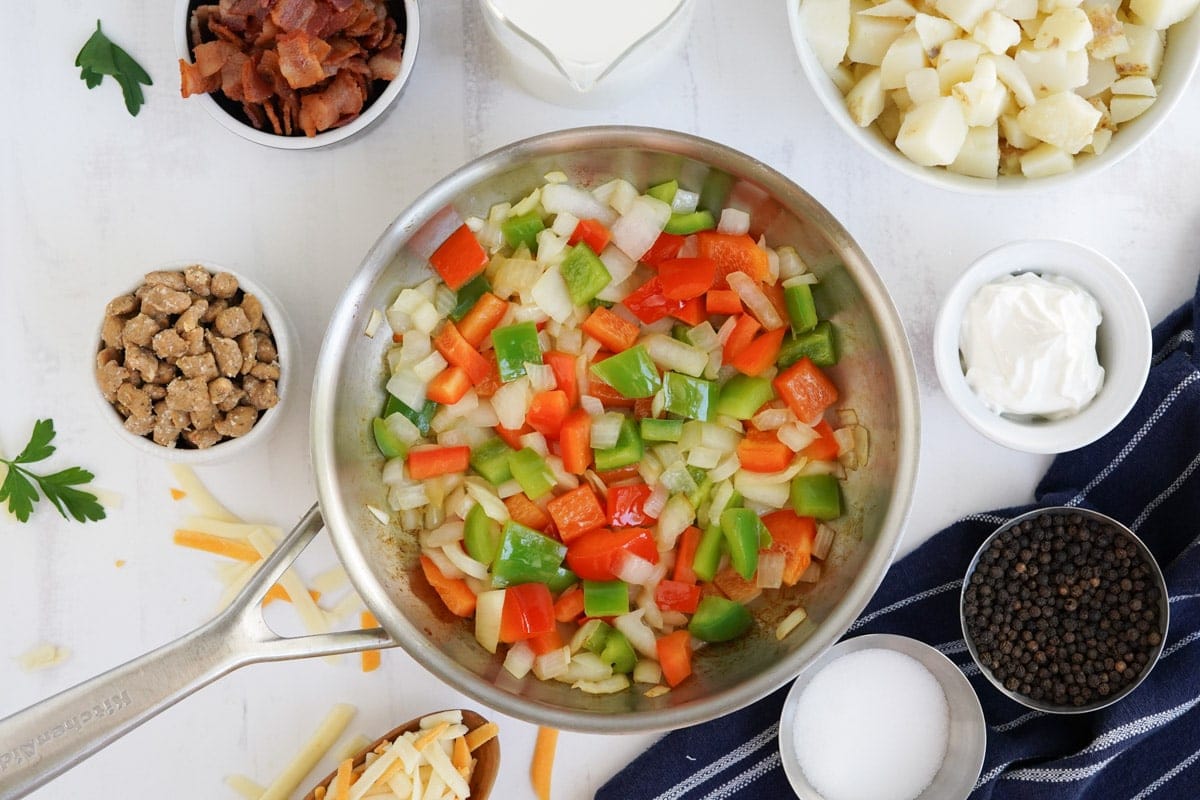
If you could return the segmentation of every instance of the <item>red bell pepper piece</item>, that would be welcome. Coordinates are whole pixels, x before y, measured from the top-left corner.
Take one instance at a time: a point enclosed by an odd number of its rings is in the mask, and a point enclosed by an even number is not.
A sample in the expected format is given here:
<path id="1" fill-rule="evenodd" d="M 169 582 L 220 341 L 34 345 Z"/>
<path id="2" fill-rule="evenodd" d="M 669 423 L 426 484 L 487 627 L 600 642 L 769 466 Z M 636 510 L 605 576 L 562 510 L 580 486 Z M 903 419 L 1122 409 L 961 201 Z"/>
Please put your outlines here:
<path id="1" fill-rule="evenodd" d="M 557 627 L 547 632 L 530 637 L 527 641 L 535 655 L 542 655 L 562 648 L 565 644 Z"/>
<path id="2" fill-rule="evenodd" d="M 697 252 L 700 257 L 712 259 L 716 264 L 717 274 L 714 285 L 718 288 L 726 288 L 728 284 L 725 276 L 733 272 L 743 272 L 758 282 L 763 283 L 769 281 L 769 262 L 767 254 L 754 239 L 747 235 L 724 234 L 713 231 L 703 231 L 697 234 Z"/>
<path id="3" fill-rule="evenodd" d="M 658 554 L 652 531 L 645 528 L 629 528 L 616 531 L 601 529 L 582 535 L 568 545 L 566 560 L 568 566 L 580 579 L 603 581 L 616 579 L 613 570 L 616 558 L 622 552 L 629 552 L 653 563 L 658 563 Z"/>
<path id="4" fill-rule="evenodd" d="M 526 415 L 526 421 L 528 425 L 538 432 L 549 438 L 557 438 L 570 409 L 570 404 L 565 391 L 556 389 L 535 394 Z"/>
<path id="5" fill-rule="evenodd" d="M 435 270 L 449 288 L 456 291 L 482 271 L 488 262 L 487 253 L 479 243 L 470 229 L 464 224 L 457 229 L 434 251 L 429 260 Z"/>
<path id="6" fill-rule="evenodd" d="M 657 654 L 664 678 L 671 687 L 676 686 L 688 677 L 692 673 L 691 658 L 691 639 L 690 634 L 686 629 L 682 629 L 657 639 L 656 644 Z"/>
<path id="7" fill-rule="evenodd" d="M 504 503 L 513 521 L 531 529 L 544 533 L 551 522 L 551 516 L 521 491 L 504 499 Z"/>
<path id="8" fill-rule="evenodd" d="M 786 329 L 782 327 L 775 330 L 765 332 L 735 353 L 729 364 L 744 374 L 751 376 L 759 375 L 775 364 L 780 351 Z"/>
<path id="9" fill-rule="evenodd" d="M 532 432 L 532 428 L 527 424 L 523 424 L 521 428 L 517 429 L 510 429 L 497 425 L 494 430 L 503 441 L 515 450 L 520 450 L 525 446 L 520 443 L 520 438 L 526 434 Z"/>
<path id="10" fill-rule="evenodd" d="M 677 547 L 677 554 L 672 577 L 675 581 L 688 584 L 695 584 L 698 578 L 693 569 L 695 554 L 703 532 L 696 526 L 689 526 L 681 535 Z"/>
<path id="11" fill-rule="evenodd" d="M 645 418 L 654 416 L 653 409 L 653 397 L 634 399 L 633 410 L 634 420 L 640 420 Z"/>
<path id="12" fill-rule="evenodd" d="M 557 388 L 566 394 L 569 406 L 573 408 L 578 403 L 579 395 L 579 389 L 576 368 L 576 362 L 577 356 L 559 351 L 547 351 L 543 356 L 543 361 L 552 368 Z"/>
<path id="13" fill-rule="evenodd" d="M 476 596 L 462 579 L 450 578 L 444 575 L 432 560 L 423 555 L 419 557 L 423 574 L 428 582 L 435 590 L 448 609 L 457 616 L 467 618 L 474 614 L 476 606 Z"/>
<path id="14" fill-rule="evenodd" d="M 785 557 L 784 583 L 790 586 L 796 584 L 811 562 L 812 550 L 816 535 L 816 524 L 814 518 L 797 516 L 791 509 L 782 509 L 763 516 L 762 520 L 772 538 L 772 544 L 768 552 L 783 553 Z"/>
<path id="15" fill-rule="evenodd" d="M 545 584 L 533 582 L 511 586 L 506 589 L 501 618 L 500 641 L 510 643 L 526 640 L 555 631 L 556 627 L 551 593 Z"/>
<path id="16" fill-rule="evenodd" d="M 610 486 L 619 483 L 635 478 L 639 478 L 638 464 L 631 464 L 631 465 L 612 470 L 597 473 L 598 476 L 605 484 Z"/>
<path id="17" fill-rule="evenodd" d="M 596 254 L 601 253 L 611 240 L 611 233 L 607 227 L 597 219 L 580 219 L 568 240 L 568 244 L 573 246 L 582 241 Z"/>
<path id="18" fill-rule="evenodd" d="M 622 318 L 608 309 L 601 306 L 596 308 L 581 326 L 582 331 L 598 341 L 606 349 L 615 353 L 623 351 L 633 346 L 637 340 L 640 329 L 637 325 Z"/>
<path id="19" fill-rule="evenodd" d="M 707 312 L 711 315 L 734 315 L 743 313 L 743 306 L 736 292 L 727 289 L 721 290 L 715 289 L 708 292 L 705 296 Z M 785 313 L 783 318 L 787 318 Z"/>
<path id="20" fill-rule="evenodd" d="M 685 236 L 662 232 L 658 237 L 653 245 L 641 258 L 641 262 L 651 266 L 656 267 L 664 261 L 676 258 L 686 240 Z"/>
<path id="21" fill-rule="evenodd" d="M 486 340 L 493 329 L 497 327 L 504 318 L 508 310 L 509 304 L 489 291 L 480 296 L 476 303 L 457 325 L 462 336 L 472 347 L 477 348 Z"/>
<path id="22" fill-rule="evenodd" d="M 820 460 L 827 461 L 837 459 L 840 449 L 830 424 L 823 419 L 812 429 L 820 436 L 801 451 L 801 455 L 811 460 Z"/>
<path id="23" fill-rule="evenodd" d="M 502 384 L 500 379 L 497 358 L 494 349 L 490 349 L 483 354 L 488 366 L 489 371 L 487 377 L 483 380 L 475 385 L 476 394 L 481 398 L 490 398 L 496 393 Z"/>
<path id="24" fill-rule="evenodd" d="M 774 431 L 764 431 L 750 430 L 737 446 L 737 455 L 742 468 L 750 472 L 768 473 L 782 471 L 790 464 L 793 456 L 792 451 L 780 441 Z"/>
<path id="25" fill-rule="evenodd" d="M 560 622 L 571 622 L 577 619 L 584 613 L 584 595 L 582 589 L 576 585 L 566 590 L 556 601 L 554 607 L 555 618 Z"/>
<path id="26" fill-rule="evenodd" d="M 775 377 L 773 384 L 778 396 L 785 401 L 801 422 L 810 423 L 819 419 L 828 407 L 838 400 L 838 390 L 831 380 L 806 356 Z"/>
<path id="27" fill-rule="evenodd" d="M 658 274 L 664 296 L 676 300 L 688 300 L 702 295 L 712 286 L 716 276 L 716 264 L 712 259 L 695 257 L 666 260 L 659 264 Z"/>
<path id="28" fill-rule="evenodd" d="M 588 394 L 597 398 L 606 408 L 631 408 L 635 406 L 635 401 L 625 397 L 605 382 L 592 374 L 589 369 L 588 378 Z M 604 359 L 597 358 L 593 363 Z"/>
<path id="29" fill-rule="evenodd" d="M 559 440 L 564 468 L 569 474 L 582 475 L 592 462 L 592 451 L 590 443 L 591 416 L 582 409 L 576 409 L 570 413 L 560 429 Z"/>
<path id="30" fill-rule="evenodd" d="M 426 392 L 427 399 L 440 403 L 450 405 L 458 402 L 472 386 L 468 375 L 461 367 L 450 365 L 429 382 Z"/>
<path id="31" fill-rule="evenodd" d="M 650 487 L 643 483 L 631 485 L 609 486 L 607 494 L 608 524 L 614 528 L 637 527 L 643 526 L 655 520 L 644 512 L 644 503 L 651 493 Z"/>
<path id="32" fill-rule="evenodd" d="M 470 448 L 466 446 L 455 446 L 451 447 L 437 447 L 420 450 L 414 450 L 409 453 L 407 465 L 410 477 L 416 480 L 421 480 L 447 474 L 465 472 L 469 466 Z"/>
<path id="33" fill-rule="evenodd" d="M 690 614 L 695 612 L 701 596 L 701 588 L 697 585 L 667 579 L 662 579 L 655 589 L 655 603 L 663 610 L 672 610 Z"/>
<path id="34" fill-rule="evenodd" d="M 547 509 L 556 526 L 561 540 L 568 545 L 577 538 L 592 531 L 603 528 L 606 522 L 605 514 L 590 486 L 584 484 L 549 501 Z"/>
<path id="35" fill-rule="evenodd" d="M 675 311 L 671 312 L 671 316 L 680 321 L 691 326 L 698 325 L 707 318 L 704 301 L 699 297 L 694 297 L 683 302 L 682 307 Z"/>
<path id="36" fill-rule="evenodd" d="M 723 348 L 723 358 L 725 363 L 729 363 L 733 358 L 753 341 L 753 337 L 761 328 L 757 320 L 749 314 L 742 314 L 737 320 Z"/>
<path id="37" fill-rule="evenodd" d="M 651 324 L 683 308 L 683 301 L 669 299 L 663 294 L 661 282 L 658 277 L 653 277 L 625 298 L 622 302 L 643 324 Z"/>
<path id="38" fill-rule="evenodd" d="M 465 370 L 472 383 L 478 385 L 488 379 L 491 369 L 489 362 L 462 335 L 454 323 L 448 320 L 433 339 L 433 345 L 449 364 L 458 366 Z"/>

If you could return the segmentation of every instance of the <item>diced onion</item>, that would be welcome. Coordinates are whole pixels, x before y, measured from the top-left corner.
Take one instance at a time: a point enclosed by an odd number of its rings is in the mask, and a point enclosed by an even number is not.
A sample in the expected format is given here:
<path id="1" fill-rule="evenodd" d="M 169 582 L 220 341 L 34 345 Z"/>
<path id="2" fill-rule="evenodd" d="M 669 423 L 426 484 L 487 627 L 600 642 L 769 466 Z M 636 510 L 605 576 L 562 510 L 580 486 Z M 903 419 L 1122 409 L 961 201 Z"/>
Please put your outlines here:
<path id="1" fill-rule="evenodd" d="M 616 178 L 596 188 L 591 192 L 596 199 L 609 205 L 621 214 L 626 213 L 639 194 L 637 190 L 628 180 Z"/>
<path id="2" fill-rule="evenodd" d="M 743 235 L 748 233 L 750 228 L 750 215 L 744 211 L 733 208 L 726 208 L 722 210 L 716 231 L 723 234 Z"/>
<path id="3" fill-rule="evenodd" d="M 699 377 L 703 372 L 709 360 L 708 353 L 664 334 L 657 334 L 644 337 L 641 341 L 651 359 L 660 367 L 665 370 L 678 372 L 694 377 Z"/>
<path id="4" fill-rule="evenodd" d="M 833 528 L 823 523 L 818 523 L 817 530 L 812 549 L 812 556 L 822 561 L 826 559 L 831 549 L 836 532 Z"/>
<path id="5" fill-rule="evenodd" d="M 582 359 L 578 367 L 582 372 L 586 378 L 587 373 L 587 365 L 591 363 L 602 347 L 601 343 L 597 340 L 590 337 L 586 337 L 581 351 Z"/>
<path id="6" fill-rule="evenodd" d="M 413 330 L 405 334 L 400 355 L 401 363 L 412 364 L 421 360 L 433 352 L 431 337 L 426 332 Z"/>
<path id="7" fill-rule="evenodd" d="M 546 183 L 552 184 L 568 182 L 569 178 L 565 173 L 560 170 L 556 170 L 547 173 L 543 176 Z"/>
<path id="8" fill-rule="evenodd" d="M 734 488 L 743 495 L 746 500 L 757 502 L 776 508 L 784 507 L 788 504 L 790 486 L 787 482 L 769 483 L 764 481 L 754 474 L 741 469 L 734 477 Z"/>
<path id="9" fill-rule="evenodd" d="M 613 565 L 613 575 L 631 585 L 638 586 L 644 585 L 654 573 L 655 565 L 631 552 L 626 550 L 619 550 Z"/>
<path id="10" fill-rule="evenodd" d="M 703 377 L 708 380 L 716 380 L 720 375 L 723 359 L 723 350 L 719 347 L 713 349 L 709 355 L 709 361 L 704 370 Z"/>
<path id="11" fill-rule="evenodd" d="M 580 407 L 591 416 L 598 416 L 605 413 L 605 409 L 602 402 L 598 398 L 588 395 L 581 395 L 579 399 Z"/>
<path id="12" fill-rule="evenodd" d="M 666 202 L 644 195 L 636 199 L 626 213 L 620 216 L 611 226 L 612 242 L 634 261 L 640 260 L 657 239 L 671 215 L 671 208 Z"/>
<path id="13" fill-rule="evenodd" d="M 664 470 L 659 479 L 670 493 L 690 493 L 696 491 L 697 484 L 683 461 L 676 461 Z"/>
<path id="14" fill-rule="evenodd" d="M 613 676 L 612 666 L 601 659 L 597 654 L 586 651 L 575 651 L 566 670 L 555 678 L 568 684 L 580 681 L 601 681 Z"/>
<path id="15" fill-rule="evenodd" d="M 660 666 L 656 661 L 648 659 L 639 659 L 633 671 L 633 679 L 635 683 L 657 684 L 661 679 L 662 675 Z"/>
<path id="16" fill-rule="evenodd" d="M 411 368 L 412 374 L 418 379 L 424 382 L 428 383 L 448 366 L 448 362 L 440 353 L 434 352 L 415 364 Z"/>
<path id="17" fill-rule="evenodd" d="M 803 607 L 799 606 L 791 612 L 777 625 L 775 633 L 777 640 L 781 641 L 806 620 L 808 616 L 806 611 Z"/>
<path id="18" fill-rule="evenodd" d="M 533 667 L 535 655 L 530 645 L 525 641 L 519 641 L 509 647 L 503 666 L 514 678 L 521 679 L 525 677 Z"/>
<path id="19" fill-rule="evenodd" d="M 492 404 L 500 425 L 505 428 L 518 429 L 522 427 L 532 399 L 532 393 L 528 378 L 523 377 L 502 385 L 491 398 Z"/>
<path id="20" fill-rule="evenodd" d="M 388 501 L 393 510 L 404 511 L 418 509 L 425 505 L 429 502 L 424 486 L 420 484 L 413 484 L 404 486 L 393 487 L 389 492 Z"/>
<path id="21" fill-rule="evenodd" d="M 768 589 L 779 588 L 782 584 L 782 579 L 786 563 L 786 555 L 780 552 L 761 552 L 758 557 L 758 565 L 756 583 L 759 588 Z"/>
<path id="22" fill-rule="evenodd" d="M 727 415 L 718 415 L 716 418 L 716 423 L 737 433 L 741 434 L 745 432 L 744 426 L 742 421 Z"/>
<path id="23" fill-rule="evenodd" d="M 698 237 L 694 235 L 688 235 L 685 239 L 678 254 L 678 258 L 691 258 L 699 256 Z"/>
<path id="24" fill-rule="evenodd" d="M 606 496 L 608 488 L 604 480 L 599 477 L 593 470 L 589 469 L 584 472 L 584 479 L 602 496 Z"/>
<path id="25" fill-rule="evenodd" d="M 822 569 L 820 562 L 812 561 L 807 568 L 799 577 L 799 582 L 814 583 L 820 579 Z"/>
<path id="26" fill-rule="evenodd" d="M 600 681 L 578 681 L 571 686 L 586 693 L 597 695 L 614 694 L 626 690 L 630 685 L 628 677 L 623 674 L 617 674 Z"/>
<path id="27" fill-rule="evenodd" d="M 804 273 L 787 279 L 782 282 L 783 289 L 789 288 L 796 285 L 814 285 L 820 282 L 818 278 L 814 273 Z"/>
<path id="28" fill-rule="evenodd" d="M 778 282 L 779 276 L 779 257 L 776 251 L 770 248 L 765 248 L 768 256 L 768 278 L 767 283 L 772 284 Z"/>
<path id="29" fill-rule="evenodd" d="M 736 452 L 728 452 L 717 465 L 710 470 L 709 475 L 710 479 L 716 482 L 723 481 L 733 476 L 740 468 L 740 462 L 737 456 Z"/>
<path id="30" fill-rule="evenodd" d="M 442 316 L 431 302 L 424 302 L 412 316 L 412 323 L 415 328 L 426 333 L 431 333 L 441 321 Z"/>
<path id="31" fill-rule="evenodd" d="M 466 484 L 466 490 L 469 496 L 482 507 L 486 515 L 493 520 L 503 523 L 510 519 L 508 509 L 490 487 L 480 478 L 468 477 Z"/>
<path id="32" fill-rule="evenodd" d="M 703 469 L 711 469 L 717 466 L 722 456 L 722 452 L 716 449 L 703 446 L 696 446 L 689 451 L 686 464 Z"/>
<path id="33" fill-rule="evenodd" d="M 473 501 L 466 492 L 465 486 L 456 489 L 450 494 L 446 501 L 446 509 L 447 513 L 460 519 L 465 519 L 470 510 L 474 505 Z"/>
<path id="34" fill-rule="evenodd" d="M 544 229 L 536 235 L 537 249 L 536 260 L 543 265 L 559 265 L 565 257 L 568 239 L 557 234 L 552 229 Z"/>
<path id="35" fill-rule="evenodd" d="M 542 680 L 549 680 L 554 678 L 566 671 L 570 663 L 571 655 L 569 648 L 565 646 L 536 657 L 533 666 L 533 671 L 536 677 Z"/>
<path id="36" fill-rule="evenodd" d="M 614 618 L 613 625 L 624 634 L 634 648 L 638 652 L 647 657 L 657 659 L 657 649 L 655 635 L 643 620 L 644 610 L 640 609 Z"/>
<path id="37" fill-rule="evenodd" d="M 410 446 L 421 439 L 421 432 L 413 422 L 397 411 L 385 418 L 385 424 L 389 432 L 402 443 Z"/>
<path id="38" fill-rule="evenodd" d="M 423 549 L 422 554 L 429 558 L 447 578 L 455 578 L 460 579 L 466 576 L 466 573 L 461 570 L 447 557 L 443 551 L 440 549 Z"/>
<path id="39" fill-rule="evenodd" d="M 540 187 L 538 187 L 512 207 L 508 213 L 509 217 L 521 216 L 534 210 L 540 201 L 541 191 Z"/>
<path id="40" fill-rule="evenodd" d="M 363 334 L 369 338 L 373 338 L 383 320 L 383 316 L 378 309 L 372 309 Z"/>
<path id="41" fill-rule="evenodd" d="M 500 589 L 482 592 L 477 596 L 474 633 L 477 642 L 489 652 L 495 653 L 499 643 L 501 622 L 506 590 Z"/>
<path id="42" fill-rule="evenodd" d="M 670 464 L 685 459 L 679 447 L 675 443 L 667 442 L 655 445 L 652 449 L 652 453 L 661 463 Z"/>
<path id="43" fill-rule="evenodd" d="M 470 557 L 463 549 L 461 541 L 441 547 L 446 558 L 465 574 L 476 579 L 483 580 L 488 578 L 489 566 Z"/>
<path id="44" fill-rule="evenodd" d="M 552 266 L 533 284 L 530 294 L 532 300 L 550 318 L 560 323 L 564 322 L 570 318 L 574 309 L 565 283 L 558 266 Z"/>
<path id="45" fill-rule="evenodd" d="M 569 649 L 572 654 L 576 653 L 582 649 L 584 644 L 601 625 L 606 623 L 599 619 L 590 619 L 577 629 L 569 644 Z"/>
<path id="46" fill-rule="evenodd" d="M 687 497 L 680 495 L 674 495 L 668 500 L 658 518 L 656 533 L 657 544 L 660 550 L 668 551 L 673 549 L 679 536 L 695 519 L 695 511 Z"/>
<path id="47" fill-rule="evenodd" d="M 530 291 L 542 274 L 541 266 L 535 260 L 514 258 L 503 259 L 493 278 L 492 293 L 503 299 L 508 299 L 520 291 L 523 296 Z"/>
<path id="48" fill-rule="evenodd" d="M 569 239 L 578 226 L 579 220 L 576 216 L 567 212 L 560 212 L 555 217 L 550 229 L 557 235 L 565 239 Z"/>
<path id="49" fill-rule="evenodd" d="M 561 457 L 554 455 L 548 455 L 545 460 L 554 476 L 557 487 L 566 490 L 577 488 L 580 482 L 578 477 L 566 471 L 562 461 Z"/>
<path id="50" fill-rule="evenodd" d="M 482 218 L 475 216 L 465 218 L 464 223 L 473 233 L 477 233 L 483 228 L 486 223 Z"/>
<path id="51" fill-rule="evenodd" d="M 610 244 L 603 249 L 599 256 L 611 276 L 611 282 L 608 286 L 614 286 L 624 283 L 633 273 L 637 266 L 636 262 L 618 248 Z"/>
<path id="52" fill-rule="evenodd" d="M 721 514 L 725 509 L 733 495 L 734 489 L 732 482 L 728 480 L 724 480 L 716 484 L 712 495 L 709 512 L 710 524 L 719 524 Z"/>
<path id="53" fill-rule="evenodd" d="M 686 615 L 677 611 L 664 611 L 662 614 L 664 627 L 680 628 L 685 627 L 688 623 L 688 619 Z"/>
<path id="54" fill-rule="evenodd" d="M 735 291 L 746 307 L 762 325 L 767 330 L 774 330 L 783 326 L 783 321 L 774 305 L 761 289 L 758 282 L 741 272 L 734 272 L 727 275 L 727 280 L 731 289 Z"/>
<path id="55" fill-rule="evenodd" d="M 817 439 L 818 435 L 813 429 L 801 422 L 794 420 L 776 429 L 776 436 L 781 442 L 794 452 L 801 451 Z"/>
<path id="56" fill-rule="evenodd" d="M 457 306 L 457 293 L 441 283 L 437 288 L 434 295 L 433 304 L 440 317 L 445 317 Z"/>
<path id="57" fill-rule="evenodd" d="M 796 250 L 790 246 L 778 247 L 779 267 L 779 277 L 785 280 L 808 272 L 808 267 L 799 256 Z"/>
<path id="58" fill-rule="evenodd" d="M 647 584 L 638 595 L 637 600 L 638 608 L 644 612 L 644 620 L 648 626 L 655 630 L 661 630 L 663 626 L 663 619 L 661 611 L 654 599 L 653 590 L 650 584 Z M 656 580 L 653 585 L 658 585 Z"/>
<path id="59" fill-rule="evenodd" d="M 531 449 L 540 455 L 544 457 L 549 454 L 549 447 L 545 436 L 539 432 L 534 431 L 520 436 L 518 440 L 522 447 Z"/>
<path id="60" fill-rule="evenodd" d="M 523 491 L 519 482 L 514 479 L 511 479 L 500 484 L 496 489 L 497 493 L 500 498 L 507 498 L 519 494 Z"/>
<path id="61" fill-rule="evenodd" d="M 382 524 L 387 525 L 390 521 L 390 514 L 382 509 L 368 503 L 365 508 Z"/>
<path id="62" fill-rule="evenodd" d="M 556 346 L 558 350 L 570 354 L 578 354 L 582 347 L 582 332 L 576 328 L 564 329 L 556 338 Z"/>
<path id="63" fill-rule="evenodd" d="M 478 429 L 487 429 L 494 428 L 498 423 L 498 417 L 494 409 L 490 399 L 483 398 L 479 398 L 476 407 L 466 416 L 465 420 L 468 425 Z"/>
<path id="64" fill-rule="evenodd" d="M 720 346 L 720 342 L 717 333 L 708 320 L 688 330 L 688 338 L 693 346 L 698 349 L 705 352 L 710 352 Z"/>
<path id="65" fill-rule="evenodd" d="M 527 362 L 525 365 L 525 371 L 530 381 L 530 388 L 535 392 L 543 392 L 553 390 L 557 385 L 553 369 L 550 365 L 544 364 L 536 364 Z"/>
<path id="66" fill-rule="evenodd" d="M 797 474 L 808 475 L 815 475 L 819 474 L 832 475 L 839 479 L 845 478 L 845 469 L 839 461 L 827 461 L 809 460 Z"/>
<path id="67" fill-rule="evenodd" d="M 408 477 L 404 458 L 394 458 L 388 460 L 385 464 L 382 473 L 382 479 L 384 483 L 390 487 L 403 486 L 413 483 Z"/>
<path id="68" fill-rule="evenodd" d="M 423 532 L 419 538 L 422 548 L 438 548 L 461 541 L 464 535 L 464 522 L 460 520 L 452 520 L 434 529 Z"/>
<path id="69" fill-rule="evenodd" d="M 595 449 L 606 449 L 614 447 L 618 440 L 621 428 L 625 418 L 617 412 L 607 412 L 602 415 L 593 419 L 591 425 L 591 446 Z"/>
<path id="70" fill-rule="evenodd" d="M 578 187 L 563 183 L 543 185 L 541 200 L 543 208 L 548 212 L 554 214 L 568 213 L 579 219 L 595 218 L 607 226 L 611 226 L 616 218 L 616 214 L 605 204 L 596 199 L 591 193 Z"/>
<path id="71" fill-rule="evenodd" d="M 768 408 L 755 415 L 751 420 L 752 424 L 757 430 L 764 431 L 777 430 L 793 418 L 790 410 L 783 408 Z"/>
<path id="72" fill-rule="evenodd" d="M 737 315 L 729 317 L 717 332 L 718 341 L 723 346 L 728 340 L 737 324 Z"/>
<path id="73" fill-rule="evenodd" d="M 682 188 L 678 188 L 672 201 L 672 209 L 673 213 L 684 214 L 688 214 L 693 212 L 697 209 L 699 200 L 699 194 Z"/>
<path id="74" fill-rule="evenodd" d="M 426 399 L 426 388 L 427 382 L 420 379 L 409 369 L 405 368 L 394 373 L 389 379 L 386 386 L 387 391 L 409 407 L 418 409 L 423 407 Z"/>
<path id="75" fill-rule="evenodd" d="M 643 503 L 643 510 L 646 515 L 652 518 L 658 518 L 666 504 L 669 493 L 668 489 L 661 483 L 656 483 L 650 494 Z"/>

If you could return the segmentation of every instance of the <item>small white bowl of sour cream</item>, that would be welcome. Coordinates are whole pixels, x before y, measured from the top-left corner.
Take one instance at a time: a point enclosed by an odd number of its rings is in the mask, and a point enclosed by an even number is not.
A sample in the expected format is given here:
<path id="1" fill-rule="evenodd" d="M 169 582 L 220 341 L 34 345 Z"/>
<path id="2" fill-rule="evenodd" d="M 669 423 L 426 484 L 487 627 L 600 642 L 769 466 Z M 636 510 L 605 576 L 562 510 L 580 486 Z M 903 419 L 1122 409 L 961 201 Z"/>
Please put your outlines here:
<path id="1" fill-rule="evenodd" d="M 1151 361 L 1151 326 L 1142 300 L 1135 286 L 1118 266 L 1100 253 L 1076 243 L 1058 240 L 1024 240 L 1003 245 L 976 259 L 952 287 L 939 312 L 934 333 L 934 359 L 940 383 L 952 405 L 971 426 L 995 442 L 1016 450 L 1042 454 L 1062 453 L 1088 445 L 1114 429 L 1134 405 L 1145 384 Z M 1080 318 L 1055 321 L 1062 326 L 1044 346 L 1057 348 L 1065 341 L 1089 340 L 1094 331 L 1095 357 L 1104 374 L 1095 396 L 1078 408 L 1047 415 L 1024 409 L 1012 412 L 987 393 L 980 380 L 968 380 L 967 351 L 979 341 L 964 342 L 964 320 L 972 313 L 979 314 L 981 291 L 1011 277 L 1028 273 L 1051 280 L 1064 279 L 1085 294 L 1080 305 L 1087 305 L 1087 295 L 1099 306 L 1100 323 L 1089 331 L 1078 329 L 1085 324 Z M 1087 390 L 1079 384 L 1079 369 L 1072 368 L 1068 376 L 1061 367 L 1065 360 L 1076 364 L 1078 354 L 1045 358 L 1010 347 L 1009 353 L 999 353 L 989 366 L 1006 365 L 1013 384 L 1006 396 L 1009 401 L 1024 392 L 1027 399 L 1036 400 L 1034 395 L 1075 396 Z"/>

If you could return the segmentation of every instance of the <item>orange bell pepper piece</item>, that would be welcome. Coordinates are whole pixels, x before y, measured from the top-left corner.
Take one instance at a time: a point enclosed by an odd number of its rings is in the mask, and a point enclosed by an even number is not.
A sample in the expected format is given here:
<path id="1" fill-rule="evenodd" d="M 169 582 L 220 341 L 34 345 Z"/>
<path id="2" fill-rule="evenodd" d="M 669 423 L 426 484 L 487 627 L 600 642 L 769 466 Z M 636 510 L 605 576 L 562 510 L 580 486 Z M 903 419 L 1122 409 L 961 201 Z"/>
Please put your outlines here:
<path id="1" fill-rule="evenodd" d="M 476 606 L 476 596 L 462 579 L 450 578 L 444 575 L 432 560 L 422 554 L 419 561 L 426 579 L 435 590 L 446 606 L 456 616 L 467 618 L 473 616 Z"/>
<path id="2" fill-rule="evenodd" d="M 435 376 L 428 386 L 426 392 L 427 399 L 440 403 L 449 405 L 459 402 L 472 385 L 466 371 L 460 367 L 451 365 Z"/>
<path id="3" fill-rule="evenodd" d="M 773 384 L 778 396 L 785 401 L 801 422 L 810 423 L 819 419 L 828 407 L 838 400 L 838 390 L 831 380 L 806 356 L 775 377 Z"/>
<path id="4" fill-rule="evenodd" d="M 492 330 L 500 324 L 508 310 L 508 303 L 490 292 L 487 292 L 480 296 L 476 303 L 458 324 L 459 331 L 464 339 L 473 347 L 477 349 L 488 337 Z"/>
<path id="5" fill-rule="evenodd" d="M 410 476 L 416 481 L 447 474 L 464 472 L 469 468 L 470 448 L 466 446 L 453 446 L 451 447 L 438 447 L 421 450 L 414 450 L 409 453 L 407 465 Z"/>
<path id="6" fill-rule="evenodd" d="M 590 443 L 591 416 L 582 409 L 576 409 L 570 413 L 560 428 L 559 441 L 564 468 L 569 474 L 582 475 L 592 462 L 592 451 Z"/>
<path id="7" fill-rule="evenodd" d="M 479 243 L 470 229 L 464 223 L 450 235 L 434 252 L 428 260 L 449 288 L 456 291 L 482 271 L 488 262 L 487 253 Z"/>
<path id="8" fill-rule="evenodd" d="M 607 349 L 614 353 L 623 351 L 633 346 L 636 342 L 640 330 L 638 325 L 622 318 L 610 310 L 601 306 L 595 309 L 584 322 L 581 327 L 582 331 L 598 341 Z"/>
<path id="9" fill-rule="evenodd" d="M 779 354 L 786 329 L 781 327 L 764 333 L 733 354 L 729 364 L 744 374 L 751 376 L 756 376 L 773 366 Z"/>
<path id="10" fill-rule="evenodd" d="M 562 541 L 567 544 L 584 534 L 604 527 L 607 521 L 605 511 L 600 505 L 590 485 L 584 484 L 548 502 L 547 509 L 556 526 Z"/>
<path id="11" fill-rule="evenodd" d="M 685 628 L 659 638 L 656 642 L 657 653 L 664 678 L 671 687 L 677 686 L 692 673 L 691 658 L 691 639 L 690 634 Z"/>

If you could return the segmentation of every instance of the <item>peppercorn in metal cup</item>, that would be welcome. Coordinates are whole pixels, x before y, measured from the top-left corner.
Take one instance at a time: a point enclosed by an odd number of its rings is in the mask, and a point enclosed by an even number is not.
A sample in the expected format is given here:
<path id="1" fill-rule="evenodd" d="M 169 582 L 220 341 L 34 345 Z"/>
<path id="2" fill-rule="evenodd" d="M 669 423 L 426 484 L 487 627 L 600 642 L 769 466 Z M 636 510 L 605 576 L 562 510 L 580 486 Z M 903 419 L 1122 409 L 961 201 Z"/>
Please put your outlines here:
<path id="1" fill-rule="evenodd" d="M 1089 509 L 1061 506 L 1034 510 L 1007 521 L 984 541 L 967 569 L 960 601 L 960 620 L 968 650 L 985 677 L 1004 695 L 1029 708 L 1049 713 L 1084 713 L 1107 707 L 1128 695 L 1145 679 L 1161 655 L 1170 621 L 1166 581 L 1150 550 L 1127 526 Z"/>

